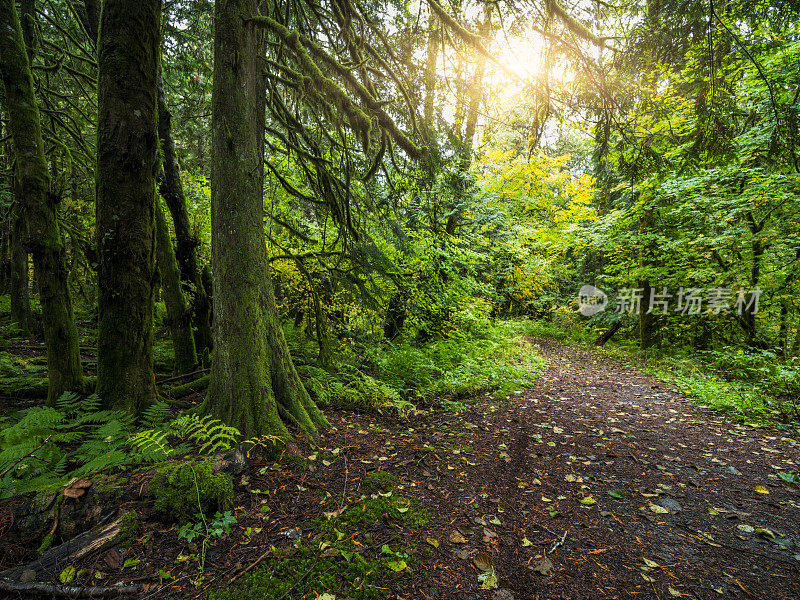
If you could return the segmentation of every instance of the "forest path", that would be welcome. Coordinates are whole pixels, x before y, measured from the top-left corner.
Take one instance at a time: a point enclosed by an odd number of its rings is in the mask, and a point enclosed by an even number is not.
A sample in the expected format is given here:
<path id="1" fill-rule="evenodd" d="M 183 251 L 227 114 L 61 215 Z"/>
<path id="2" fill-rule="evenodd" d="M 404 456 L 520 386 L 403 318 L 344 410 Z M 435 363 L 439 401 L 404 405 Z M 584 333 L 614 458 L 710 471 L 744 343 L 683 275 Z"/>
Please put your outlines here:
<path id="1" fill-rule="evenodd" d="M 772 430 L 727 422 L 719 413 L 693 406 L 683 395 L 629 367 L 605 361 L 592 352 L 543 338 L 531 341 L 550 364 L 533 387 L 506 399 L 493 399 L 487 394 L 465 402 L 463 412 L 446 412 L 437 406 L 402 419 L 386 414 L 328 409 L 332 428 L 314 444 L 298 438 L 279 463 L 257 459 L 235 480 L 237 528 L 209 549 L 204 582 L 199 590 L 190 583 L 197 573 L 174 530 L 154 522 L 145 526 L 153 541 L 133 547 L 130 557 L 141 561 L 136 577 L 159 577 L 157 569 L 172 569 L 172 579 L 147 598 L 201 597 L 211 590 L 224 590 L 233 576 L 255 575 L 234 598 L 381 598 L 412 600 L 569 600 L 711 598 L 797 600 L 800 596 L 800 489 L 777 476 L 798 470 L 798 443 Z M 145 520 L 150 509 L 137 498 L 138 485 L 130 494 Z"/>
<path id="2" fill-rule="evenodd" d="M 432 536 L 441 542 L 436 555 L 414 570 L 411 598 L 511 598 L 544 598 L 584 599 L 607 598 L 800 598 L 800 494 L 796 486 L 786 485 L 775 473 L 797 471 L 798 443 L 771 430 L 729 423 L 719 413 L 695 407 L 681 394 L 627 366 L 604 362 L 587 350 L 573 348 L 551 340 L 533 340 L 550 365 L 535 386 L 504 402 L 481 401 L 460 415 L 431 414 L 427 423 L 414 423 L 414 432 L 430 451 L 422 457 L 424 484 L 418 487 L 420 504 L 437 516 L 419 540 Z M 473 557 L 481 551 L 491 556 L 502 590 L 488 593 L 480 589 Z"/>

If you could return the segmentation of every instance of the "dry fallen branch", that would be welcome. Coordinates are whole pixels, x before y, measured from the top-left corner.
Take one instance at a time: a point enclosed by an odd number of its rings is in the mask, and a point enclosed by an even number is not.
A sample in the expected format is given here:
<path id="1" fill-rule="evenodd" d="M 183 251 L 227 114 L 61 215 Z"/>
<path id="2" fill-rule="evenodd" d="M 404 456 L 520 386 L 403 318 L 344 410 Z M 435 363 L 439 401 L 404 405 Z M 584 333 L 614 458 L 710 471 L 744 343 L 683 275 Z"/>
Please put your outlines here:
<path id="1" fill-rule="evenodd" d="M 94 598 L 139 595 L 142 590 L 141 586 L 99 586 L 95 587 L 73 586 L 36 582 L 25 583 L 0 580 L 0 591 L 32 594 L 53 597 L 80 598 Z"/>

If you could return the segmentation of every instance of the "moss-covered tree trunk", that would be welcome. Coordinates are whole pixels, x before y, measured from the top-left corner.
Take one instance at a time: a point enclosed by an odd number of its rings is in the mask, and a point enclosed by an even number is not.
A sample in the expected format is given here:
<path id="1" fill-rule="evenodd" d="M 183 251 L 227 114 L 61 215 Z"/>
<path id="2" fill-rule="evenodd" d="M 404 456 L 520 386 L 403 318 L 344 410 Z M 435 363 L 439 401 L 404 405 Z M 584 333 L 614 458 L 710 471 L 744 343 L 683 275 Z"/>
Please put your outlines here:
<path id="1" fill-rule="evenodd" d="M 25 226 L 19 199 L 19 188 L 16 184 L 12 145 L 9 138 L 3 148 L 5 161 L 0 166 L 8 175 L 6 186 L 10 196 L 15 198 L 5 217 L 3 224 L 1 253 L 3 264 L 0 285 L 0 293 L 10 295 L 10 309 L 12 322 L 16 322 L 24 331 L 28 330 L 31 314 L 29 292 L 29 256 L 23 245 L 25 235 Z M 7 138 L 4 126 L 5 118 L 0 125 L 0 138 Z"/>
<path id="2" fill-rule="evenodd" d="M 298 425 L 306 434 L 313 435 L 326 421 L 306 392 L 293 366 L 279 322 L 268 265 L 263 220 L 263 166 L 262 161 L 265 88 L 257 55 L 259 32 L 249 19 L 257 14 L 258 1 L 254 0 L 231 0 L 215 5 L 214 38 L 214 67 L 212 101 L 212 255 L 214 311 L 214 353 L 210 386 L 204 409 L 229 424 L 237 427 L 246 436 L 266 434 L 282 437 L 287 435 L 286 421 Z"/>
<path id="3" fill-rule="evenodd" d="M 159 87 L 158 102 L 159 117 L 158 127 L 163 159 L 163 171 L 159 180 L 159 190 L 166 203 L 172 217 L 176 239 L 175 255 L 179 268 L 184 290 L 190 300 L 192 323 L 194 330 L 194 342 L 198 353 L 212 349 L 212 336 L 210 324 L 210 304 L 202 282 L 197 253 L 198 239 L 192 234 L 186 200 L 180 176 L 180 168 L 175 151 L 170 112 L 166 102 L 162 83 Z"/>
<path id="4" fill-rule="evenodd" d="M 156 199 L 155 208 L 157 247 L 157 264 L 160 275 L 166 309 L 166 323 L 169 329 L 173 343 L 174 355 L 174 371 L 176 375 L 191 372 L 197 366 L 197 356 L 191 324 L 191 312 L 181 287 L 180 273 L 170 237 L 163 208 L 160 201 Z"/>
<path id="5" fill-rule="evenodd" d="M 427 51 L 425 73 L 424 117 L 426 126 L 429 130 L 433 129 L 433 124 L 436 84 L 436 68 L 440 43 L 440 24 L 435 14 L 431 11 L 428 21 L 428 30 Z"/>
<path id="6" fill-rule="evenodd" d="M 16 322 L 23 331 L 28 331 L 31 320 L 31 316 L 29 292 L 29 265 L 28 254 L 23 244 L 24 238 L 24 221 L 19 201 L 17 201 L 12 208 L 10 215 L 10 234 L 9 238 L 10 262 L 10 308 L 12 321 Z"/>
<path id="7" fill-rule="evenodd" d="M 97 392 L 107 406 L 139 411 L 156 399 L 152 362 L 152 325 L 154 296 L 156 240 L 155 231 L 155 191 L 158 141 L 157 130 L 157 78 L 159 61 L 161 4 L 159 0 L 107 0 L 103 6 L 99 38 L 98 91 L 97 191 L 96 210 L 98 255 L 99 319 Z"/>
<path id="8" fill-rule="evenodd" d="M 5 92 L 5 101 L 14 148 L 20 193 L 19 199 L 26 230 L 26 244 L 32 255 L 42 310 L 48 365 L 48 402 L 52 403 L 66 390 L 81 389 L 82 379 L 77 330 L 75 326 L 67 280 L 65 251 L 57 220 L 57 196 L 50 194 L 50 179 L 44 154 L 39 113 L 33 89 L 33 82 L 19 17 L 13 0 L 0 0 L 0 70 Z"/>

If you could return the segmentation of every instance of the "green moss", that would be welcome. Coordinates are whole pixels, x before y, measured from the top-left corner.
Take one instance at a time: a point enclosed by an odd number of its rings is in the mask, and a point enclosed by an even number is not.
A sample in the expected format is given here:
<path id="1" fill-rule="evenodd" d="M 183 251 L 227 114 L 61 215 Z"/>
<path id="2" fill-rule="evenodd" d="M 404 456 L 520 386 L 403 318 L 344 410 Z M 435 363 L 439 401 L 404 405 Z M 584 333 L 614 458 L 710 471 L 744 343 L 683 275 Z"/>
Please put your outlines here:
<path id="1" fill-rule="evenodd" d="M 159 468 L 150 486 L 151 492 L 155 498 L 154 509 L 167 520 L 185 523 L 193 520 L 195 515 L 200 509 L 207 515 L 212 515 L 218 511 L 223 511 L 230 507 L 233 497 L 233 485 L 231 475 L 226 473 L 213 474 L 213 460 L 183 462 Z"/>
<path id="2" fill-rule="evenodd" d="M 142 528 L 138 513 L 135 511 L 131 511 L 124 514 L 120 520 L 120 527 L 119 532 L 116 537 L 116 541 L 124 547 L 129 548 L 133 545 L 134 541 L 139 538 L 142 532 Z"/>
<path id="3" fill-rule="evenodd" d="M 395 475 L 386 471 L 375 471 L 367 475 L 364 480 L 364 487 L 374 492 L 377 491 L 388 491 L 396 484 L 397 478 Z"/>
<path id="4" fill-rule="evenodd" d="M 104 501 L 113 500 L 123 495 L 124 491 L 124 487 L 117 476 L 104 476 L 100 475 L 93 482 L 98 495 L 102 497 Z"/>
<path id="5" fill-rule="evenodd" d="M 54 534 L 49 532 L 44 538 L 40 546 L 37 551 L 37 552 L 41 554 L 51 547 L 54 539 Z"/>
<path id="6" fill-rule="evenodd" d="M 385 580 L 405 577 L 405 573 L 396 573 L 387 565 L 392 561 L 404 560 L 408 565 L 414 564 L 415 548 L 385 549 L 372 546 L 363 540 L 358 545 L 353 541 L 378 522 L 388 519 L 403 526 L 404 533 L 426 526 L 431 517 L 426 511 L 416 510 L 411 500 L 389 494 L 372 496 L 366 497 L 348 507 L 338 518 L 331 520 L 321 516 L 310 525 L 323 535 L 307 547 L 299 543 L 297 547 L 273 551 L 276 558 L 270 565 L 244 578 L 241 583 L 231 588 L 214 592 L 209 596 L 210 600 L 249 600 L 253 598 L 264 598 L 268 600 L 315 598 L 327 592 L 343 598 L 355 600 L 368 600 L 387 596 Z M 321 555 L 320 548 L 325 550 L 325 556 Z"/>
<path id="7" fill-rule="evenodd" d="M 323 558 L 316 558 L 321 553 L 315 544 L 312 548 L 301 546 L 293 550 L 293 556 L 272 562 L 272 566 L 259 570 L 242 580 L 238 585 L 211 593 L 208 600 L 250 600 L 255 598 L 269 600 L 275 600 L 283 598 L 314 598 L 327 592 L 335 593 L 337 598 L 348 597 L 354 600 L 369 600 L 385 597 L 385 591 L 378 587 L 378 577 L 382 568 L 379 562 L 366 559 L 357 553 L 345 550 L 334 556 Z"/>
<path id="8" fill-rule="evenodd" d="M 285 466 L 290 469 L 296 471 L 308 471 L 310 463 L 307 458 L 298 454 L 285 454 L 281 462 Z"/>
<path id="9" fill-rule="evenodd" d="M 405 526 L 406 530 L 413 530 L 426 526 L 430 520 L 429 511 L 417 509 L 414 505 L 413 500 L 395 495 L 389 492 L 385 494 L 377 494 L 363 499 L 347 508 L 336 520 L 328 521 L 318 521 L 317 526 L 323 531 L 331 531 L 335 529 L 342 531 L 356 531 L 368 524 L 373 524 L 385 519 L 394 521 Z"/>

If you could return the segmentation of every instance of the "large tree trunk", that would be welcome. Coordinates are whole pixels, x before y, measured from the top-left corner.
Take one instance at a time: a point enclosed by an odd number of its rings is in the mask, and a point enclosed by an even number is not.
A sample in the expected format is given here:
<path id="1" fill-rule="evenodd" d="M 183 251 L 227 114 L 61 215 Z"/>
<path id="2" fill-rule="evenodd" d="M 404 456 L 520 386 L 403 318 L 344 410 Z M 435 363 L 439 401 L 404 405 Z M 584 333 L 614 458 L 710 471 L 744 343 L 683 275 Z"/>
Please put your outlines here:
<path id="1" fill-rule="evenodd" d="M 655 333 L 656 315 L 650 312 L 650 300 L 651 288 L 648 280 L 643 280 L 639 282 L 639 286 L 643 291 L 640 306 L 638 328 L 641 349 L 647 349 L 653 346 L 655 342 Z"/>
<path id="2" fill-rule="evenodd" d="M 210 386 L 204 409 L 241 431 L 244 436 L 267 434 L 286 438 L 287 430 L 283 420 L 295 423 L 307 434 L 314 434 L 317 426 L 326 424 L 325 419 L 310 399 L 293 366 L 279 322 L 268 265 L 263 222 L 262 169 L 263 128 L 265 92 L 257 55 L 259 33 L 250 19 L 257 14 L 258 0 L 231 0 L 215 4 L 212 112 L 212 257 L 214 310 L 214 353 Z"/>
<path id="3" fill-rule="evenodd" d="M 165 100 L 163 84 L 159 85 L 158 99 L 159 115 L 158 128 L 163 158 L 163 172 L 159 182 L 159 190 L 166 203 L 172 217 L 176 239 L 175 255 L 179 267 L 184 289 L 190 299 L 195 344 L 197 352 L 202 353 L 205 349 L 212 350 L 212 337 L 210 325 L 210 309 L 208 297 L 203 286 L 197 253 L 198 239 L 192 235 L 186 200 L 180 176 L 180 168 L 175 151 L 170 113 Z"/>
<path id="4" fill-rule="evenodd" d="M 28 331 L 31 320 L 31 315 L 29 293 L 29 269 L 28 254 L 23 244 L 25 227 L 20 205 L 17 201 L 11 211 L 10 220 L 10 237 L 9 241 L 11 266 L 10 271 L 10 303 L 11 319 L 16 322 L 23 331 Z"/>
<path id="5" fill-rule="evenodd" d="M 13 0 L 0 0 L 0 70 L 5 91 L 6 105 L 15 152 L 20 193 L 19 198 L 27 233 L 27 245 L 32 255 L 39 290 L 47 352 L 49 385 L 48 402 L 52 403 L 66 390 L 81 389 L 82 381 L 77 330 L 75 326 L 67 280 L 65 251 L 57 220 L 57 197 L 49 193 L 50 179 L 44 154 L 39 113 L 33 89 L 33 82 L 19 19 Z"/>
<path id="6" fill-rule="evenodd" d="M 157 131 L 157 80 L 160 46 L 161 0 L 106 0 L 102 11 L 99 46 L 98 92 L 97 195 L 96 205 L 99 298 L 98 374 L 97 393 L 107 406 L 139 411 L 156 399 L 152 362 L 152 329 L 155 270 L 155 184 L 158 142 Z"/>
<path id="7" fill-rule="evenodd" d="M 16 184 L 14 161 L 12 157 L 13 153 L 10 140 L 3 150 L 7 160 L 2 166 L 3 170 L 9 173 L 8 182 L 8 191 L 16 199 L 7 214 L 8 218 L 3 223 L 2 242 L 2 283 L 0 283 L 0 293 L 10 293 L 11 320 L 15 322 L 25 331 L 29 329 L 31 315 L 29 293 L 29 262 L 27 250 L 23 246 L 25 235 L 25 226 L 19 198 L 19 188 Z M 5 137 L 3 128 L 0 122 L 0 138 Z"/>
<path id="8" fill-rule="evenodd" d="M 160 274 L 166 309 L 166 323 L 169 329 L 173 343 L 174 355 L 174 371 L 176 375 L 188 373 L 194 370 L 197 364 L 197 357 L 195 344 L 191 326 L 191 313 L 181 288 L 180 273 L 173 249 L 163 209 L 160 201 L 156 198 L 155 209 L 157 244 L 157 263 Z"/>

